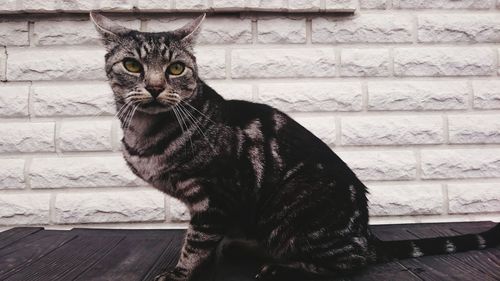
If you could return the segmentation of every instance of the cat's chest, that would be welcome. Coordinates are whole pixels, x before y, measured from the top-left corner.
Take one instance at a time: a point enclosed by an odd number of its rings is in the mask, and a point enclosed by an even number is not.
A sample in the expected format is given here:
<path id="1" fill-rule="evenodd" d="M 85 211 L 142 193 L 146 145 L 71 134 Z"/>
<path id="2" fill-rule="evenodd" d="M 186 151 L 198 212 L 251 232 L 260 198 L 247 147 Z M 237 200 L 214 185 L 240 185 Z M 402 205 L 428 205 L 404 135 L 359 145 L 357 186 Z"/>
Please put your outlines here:
<path id="1" fill-rule="evenodd" d="M 158 178 L 166 178 L 161 176 L 166 173 L 169 169 L 168 161 L 166 156 L 162 155 L 141 156 L 135 155 L 131 155 L 126 149 L 123 151 L 123 155 L 126 161 L 130 166 L 133 172 L 138 176 L 147 182 L 154 185 L 158 183 Z"/>

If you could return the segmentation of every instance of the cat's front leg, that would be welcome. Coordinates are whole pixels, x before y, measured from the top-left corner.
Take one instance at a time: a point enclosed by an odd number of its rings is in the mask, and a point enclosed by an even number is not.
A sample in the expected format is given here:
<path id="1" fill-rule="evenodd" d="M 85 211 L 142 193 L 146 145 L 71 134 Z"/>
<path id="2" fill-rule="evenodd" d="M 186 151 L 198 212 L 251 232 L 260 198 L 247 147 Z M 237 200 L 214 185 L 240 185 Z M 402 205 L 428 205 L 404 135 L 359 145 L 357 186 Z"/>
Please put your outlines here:
<path id="1" fill-rule="evenodd" d="M 212 262 L 215 257 L 217 247 L 223 237 L 223 227 L 211 222 L 215 219 L 220 222 L 220 218 L 215 218 L 218 216 L 208 212 L 203 214 L 195 214 L 191 220 L 185 239 L 184 244 L 181 251 L 181 255 L 176 266 L 172 271 L 161 274 L 154 280 L 163 281 L 186 281 L 191 279 L 195 273 L 199 273 L 204 267 Z M 209 278 L 202 278 L 202 280 L 209 280 Z"/>

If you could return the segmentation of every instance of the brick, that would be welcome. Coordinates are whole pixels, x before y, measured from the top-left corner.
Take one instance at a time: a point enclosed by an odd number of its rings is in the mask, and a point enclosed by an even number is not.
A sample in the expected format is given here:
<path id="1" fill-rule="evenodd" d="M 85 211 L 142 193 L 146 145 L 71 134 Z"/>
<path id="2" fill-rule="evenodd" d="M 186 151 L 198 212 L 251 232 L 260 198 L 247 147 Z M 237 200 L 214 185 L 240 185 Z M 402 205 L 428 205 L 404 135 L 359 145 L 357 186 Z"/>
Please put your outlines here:
<path id="1" fill-rule="evenodd" d="M 226 77 L 226 70 L 225 51 L 222 49 L 216 49 L 198 48 L 196 53 L 199 70 L 199 74 L 202 79 L 222 79 Z"/>
<path id="2" fill-rule="evenodd" d="M 23 152 L 50 152 L 55 151 L 54 138 L 55 126 L 54 122 L 45 122 L 41 123 L 29 122 L 14 122 L 12 123 L 0 123 L 0 152 L 4 153 Z"/>
<path id="3" fill-rule="evenodd" d="M 407 15 L 398 15 L 368 14 L 355 17 L 314 18 L 312 21 L 312 41 L 315 43 L 354 43 L 371 42 L 375 43 L 412 42 L 412 34 L 413 26 L 411 17 Z"/>
<path id="4" fill-rule="evenodd" d="M 24 21 L 4 21 L 0 23 L 0 45 L 9 46 L 16 46 L 29 45 L 28 32 L 28 22 Z"/>
<path id="5" fill-rule="evenodd" d="M 449 184 L 448 187 L 449 209 L 449 213 L 454 214 L 479 213 L 485 213 L 500 212 L 500 188 L 498 187 L 498 183 L 491 183 L 487 184 Z"/>
<path id="6" fill-rule="evenodd" d="M 138 2 L 137 6 L 140 10 L 157 11 L 159 12 L 167 10 L 171 8 L 173 3 L 173 0 L 138 0 Z"/>
<path id="7" fill-rule="evenodd" d="M 449 129 L 449 137 L 450 143 L 500 143 L 500 115 L 453 115 L 448 117 Z"/>
<path id="8" fill-rule="evenodd" d="M 231 51 L 231 72 L 233 78 L 266 78 L 291 77 L 295 78 L 306 77 L 331 77 L 335 76 L 335 57 L 333 49 L 312 49 L 239 49 Z"/>
<path id="9" fill-rule="evenodd" d="M 194 10 L 201 9 L 209 7 L 208 6 L 207 0 L 175 0 L 175 8 L 179 10 Z"/>
<path id="10" fill-rule="evenodd" d="M 33 0 L 29 0 L 27 1 L 16 1 L 17 3 L 17 10 L 20 10 L 30 12 L 41 12 L 39 13 L 53 12 L 57 7 L 58 3 L 55 1 Z"/>
<path id="11" fill-rule="evenodd" d="M 325 3 L 326 9 L 333 9 L 346 10 L 344 9 L 351 10 L 357 8 L 357 0 L 326 0 Z"/>
<path id="12" fill-rule="evenodd" d="M 393 8 L 408 9 L 489 9 L 492 5 L 492 0 L 396 0 L 393 4 Z"/>
<path id="13" fill-rule="evenodd" d="M 215 91 L 226 99 L 233 99 L 240 100 L 253 101 L 253 92 L 251 84 L 234 83 L 218 82 L 210 82 L 208 83 Z"/>
<path id="14" fill-rule="evenodd" d="M 288 5 L 289 9 L 294 10 L 317 10 L 321 8 L 321 1 L 319 0 L 292 0 L 294 1 L 289 1 Z"/>
<path id="15" fill-rule="evenodd" d="M 27 48 L 9 48 L 8 54 L 7 75 L 7 80 L 72 80 L 105 79 L 104 62 L 105 49 L 49 49 Z"/>
<path id="16" fill-rule="evenodd" d="M 344 49 L 341 53 L 341 67 L 340 72 L 341 76 L 389 76 L 389 54 L 388 50 L 378 49 Z"/>
<path id="17" fill-rule="evenodd" d="M 6 13 L 11 13 L 18 12 L 17 4 L 17 0 L 4 0 L 0 6 L 0 11 Z"/>
<path id="18" fill-rule="evenodd" d="M 213 18 L 208 18 L 204 21 L 197 39 L 197 44 L 245 44 L 252 43 L 252 34 L 251 19 L 242 19 L 234 17 L 215 17 Z M 155 32 L 164 31 L 169 31 L 177 29 L 188 23 L 193 18 L 162 18 L 158 19 L 152 19 L 147 22 L 147 30 Z"/>
<path id="19" fill-rule="evenodd" d="M 102 156 L 100 157 L 72 157 L 50 158 L 36 158 L 33 160 L 29 174 L 32 188 L 52 188 L 95 187 L 135 186 L 140 182 L 136 176 L 132 173 L 121 156 L 106 157 Z"/>
<path id="20" fill-rule="evenodd" d="M 276 9 L 283 9 L 287 7 L 288 5 L 288 1 L 286 0 L 248 0 L 247 2 L 247 6 L 253 8 L 257 8 Z"/>
<path id="21" fill-rule="evenodd" d="M 438 150 L 423 150 L 421 156 L 422 160 L 422 178 L 427 179 L 450 179 L 473 178 L 500 178 L 500 149 L 485 149 L 460 149 Z"/>
<path id="22" fill-rule="evenodd" d="M 368 110 L 449 110 L 466 109 L 469 93 L 469 89 L 466 82 L 458 81 L 445 82 L 431 81 L 385 81 L 381 82 L 368 82 Z"/>
<path id="23" fill-rule="evenodd" d="M 43 20 L 35 22 L 33 34 L 34 42 L 37 45 L 66 45 L 89 44 L 100 44 L 101 39 L 99 34 L 91 21 L 61 20 Z M 129 28 L 137 30 L 140 28 L 140 20 L 132 20 L 126 21 L 113 19 L 116 23 Z"/>
<path id="24" fill-rule="evenodd" d="M 479 18 L 477 15 L 467 14 L 434 14 L 430 15 L 422 15 L 418 17 L 419 26 L 418 27 L 418 40 L 421 42 L 494 42 L 492 43 L 500 42 L 500 17 L 497 15 L 481 15 Z"/>
<path id="25" fill-rule="evenodd" d="M 271 43 L 306 43 L 306 23 L 305 19 L 298 19 L 276 18 L 263 18 L 258 20 L 257 24 L 258 24 L 257 28 L 258 32 L 257 37 L 258 42 L 266 44 Z"/>
<path id="26" fill-rule="evenodd" d="M 0 159 L 0 189 L 21 189 L 25 187 L 24 169 L 25 163 L 25 159 Z"/>
<path id="27" fill-rule="evenodd" d="M 441 116 L 391 116 L 375 117 L 345 117 L 341 119 L 342 134 L 341 137 L 343 145 L 397 145 L 420 144 L 436 144 L 444 142 L 444 137 L 443 122 Z"/>
<path id="28" fill-rule="evenodd" d="M 170 197 L 169 198 L 169 207 L 170 221 L 175 222 L 182 222 L 189 221 L 190 219 L 190 214 L 185 204 L 174 198 Z"/>
<path id="29" fill-rule="evenodd" d="M 98 1 L 98 9 L 104 10 L 117 11 L 129 11 L 134 9 L 136 0 L 102 0 Z"/>
<path id="30" fill-rule="evenodd" d="M 112 145 L 111 130 L 112 120 L 108 121 L 83 121 L 63 122 L 60 129 L 58 140 L 58 146 L 61 151 L 101 151 L 112 150 Z"/>
<path id="31" fill-rule="evenodd" d="M 335 117 L 314 117 L 298 117 L 294 118 L 297 122 L 303 126 L 328 145 L 333 146 L 336 140 L 335 125 Z"/>
<path id="32" fill-rule="evenodd" d="M 226 8 L 230 9 L 231 8 L 238 8 L 245 7 L 246 5 L 246 0 L 213 0 L 212 3 L 213 1 L 212 7 L 220 9 Z"/>
<path id="33" fill-rule="evenodd" d="M 29 112 L 28 110 L 29 84 L 19 83 L 0 83 L 0 117 L 19 117 L 28 116 Z"/>
<path id="34" fill-rule="evenodd" d="M 370 215 L 375 216 L 411 215 L 422 215 L 441 214 L 443 211 L 443 195 L 441 185 L 371 185 L 368 189 L 370 193 L 368 194 Z"/>
<path id="35" fill-rule="evenodd" d="M 115 104 L 111 88 L 104 82 L 95 82 L 91 84 L 75 83 L 67 84 L 53 83 L 49 84 L 41 83 L 34 83 L 32 87 L 32 93 L 31 100 L 33 108 L 32 115 L 44 117 L 51 116 L 57 116 L 110 115 L 115 114 Z"/>
<path id="36" fill-rule="evenodd" d="M 136 222 L 159 221 L 165 220 L 165 213 L 164 198 L 163 194 L 156 190 L 140 191 L 132 191 L 94 192 L 70 193 L 61 193 L 56 195 L 54 214 L 54 221 L 57 223 L 85 223 Z"/>
<path id="37" fill-rule="evenodd" d="M 69 12 L 90 12 L 88 11 L 99 9 L 99 4 L 100 0 L 90 0 L 70 1 L 66 1 L 62 0 L 64 1 L 59 1 L 57 2 L 57 6 L 59 10 L 63 10 Z"/>
<path id="38" fill-rule="evenodd" d="M 479 109 L 500 109 L 500 81 L 473 81 L 474 101 L 474 108 Z"/>
<path id="39" fill-rule="evenodd" d="M 385 9 L 387 8 L 390 1 L 391 0 L 360 0 L 360 7 L 363 9 Z"/>
<path id="40" fill-rule="evenodd" d="M 361 180 L 370 181 L 399 180 L 411 180 L 416 178 L 416 159 L 413 152 L 401 150 L 401 151 L 364 151 L 339 151 L 337 153 L 349 166 L 357 175 Z"/>
<path id="41" fill-rule="evenodd" d="M 49 224 L 49 208 L 50 194 L 31 193 L 29 194 L 3 194 L 0 197 L 0 225 L 9 225 L 32 224 Z"/>
<path id="42" fill-rule="evenodd" d="M 472 47 L 451 48 L 447 47 L 440 47 L 438 48 L 402 48 L 394 50 L 394 71 L 397 76 L 471 76 L 492 75 L 495 71 L 495 54 L 490 48 Z"/>
<path id="43" fill-rule="evenodd" d="M 360 83 L 317 82 L 311 83 L 270 83 L 259 85 L 259 90 L 258 101 L 277 108 L 283 111 L 292 112 L 297 111 L 301 112 L 310 111 L 360 111 L 362 108 L 362 93 Z"/>

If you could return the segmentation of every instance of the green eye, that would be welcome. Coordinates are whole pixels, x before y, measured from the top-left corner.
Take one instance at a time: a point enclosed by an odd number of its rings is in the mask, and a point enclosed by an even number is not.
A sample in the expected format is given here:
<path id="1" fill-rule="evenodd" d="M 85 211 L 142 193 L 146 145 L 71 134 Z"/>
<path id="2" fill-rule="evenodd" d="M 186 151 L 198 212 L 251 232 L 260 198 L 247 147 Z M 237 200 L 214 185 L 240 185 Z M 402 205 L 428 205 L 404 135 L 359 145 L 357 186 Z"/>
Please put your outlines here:
<path id="1" fill-rule="evenodd" d="M 178 62 L 170 65 L 167 70 L 168 74 L 175 75 L 175 76 L 179 75 L 183 73 L 185 69 L 185 67 L 182 63 L 178 63 Z"/>
<path id="2" fill-rule="evenodd" d="M 141 72 L 142 68 L 141 64 L 137 61 L 133 59 L 127 59 L 123 61 L 123 64 L 126 70 L 133 73 L 137 73 Z"/>

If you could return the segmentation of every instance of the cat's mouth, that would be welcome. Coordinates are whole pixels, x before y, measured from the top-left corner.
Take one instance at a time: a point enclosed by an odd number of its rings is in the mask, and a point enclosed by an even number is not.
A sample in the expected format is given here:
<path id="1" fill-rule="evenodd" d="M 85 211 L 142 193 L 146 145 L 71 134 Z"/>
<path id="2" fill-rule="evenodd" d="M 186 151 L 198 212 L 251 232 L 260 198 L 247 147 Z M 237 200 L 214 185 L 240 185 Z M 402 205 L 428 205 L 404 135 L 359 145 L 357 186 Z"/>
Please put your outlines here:
<path id="1" fill-rule="evenodd" d="M 174 102 L 170 101 L 166 102 L 162 100 L 154 99 L 147 102 L 142 102 L 138 108 L 138 110 L 145 112 L 145 113 L 154 114 L 166 112 L 171 110 L 180 102 Z"/>

